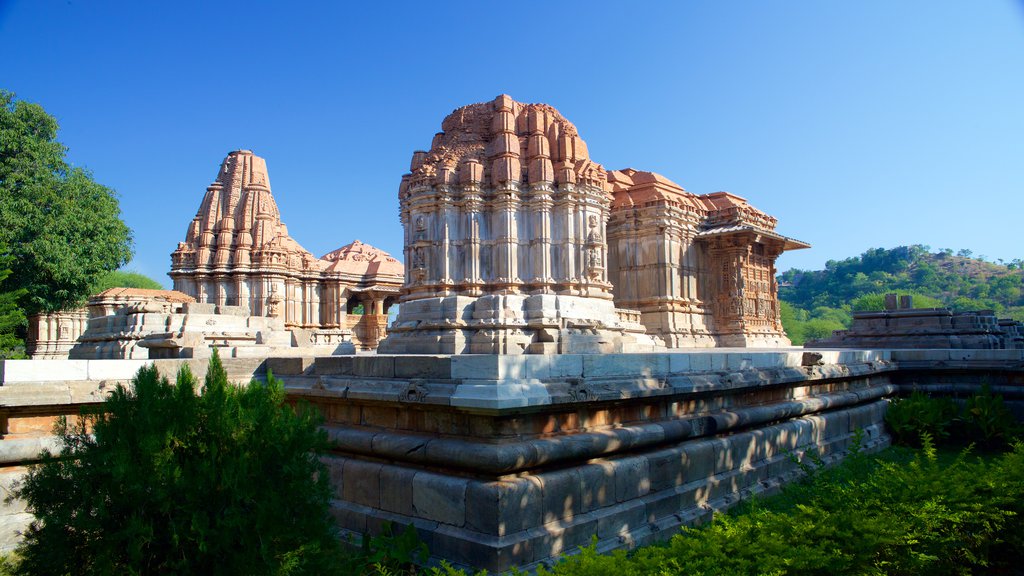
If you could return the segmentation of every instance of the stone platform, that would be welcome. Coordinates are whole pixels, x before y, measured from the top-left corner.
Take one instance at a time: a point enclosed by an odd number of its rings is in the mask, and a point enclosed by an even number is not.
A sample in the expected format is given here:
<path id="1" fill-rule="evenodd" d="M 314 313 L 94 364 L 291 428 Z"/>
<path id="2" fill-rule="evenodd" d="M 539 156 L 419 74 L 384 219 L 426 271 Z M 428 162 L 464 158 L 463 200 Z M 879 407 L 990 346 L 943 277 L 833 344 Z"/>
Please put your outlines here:
<path id="1" fill-rule="evenodd" d="M 643 354 L 574 355 L 348 356 L 254 359 L 224 358 L 224 365 L 235 382 L 264 377 L 268 369 L 283 380 L 291 401 L 307 401 L 321 410 L 334 447 L 326 459 L 334 487 L 333 510 L 341 530 L 357 536 L 378 531 L 384 522 L 415 526 L 437 559 L 494 570 L 535 566 L 597 538 L 601 551 L 669 538 L 682 525 L 697 523 L 751 495 L 769 494 L 799 474 L 789 457 L 813 449 L 832 462 L 845 455 L 854 430 L 862 429 L 866 449 L 875 450 L 888 444 L 882 421 L 889 396 L 921 388 L 943 394 L 968 395 L 986 382 L 1015 408 L 1024 408 L 1024 350 L 807 350 L 792 348 L 775 350 L 725 349 Z M 68 361 L 6 361 L 0 364 L 0 491 L 6 495 L 42 447 L 50 446 L 53 418 L 101 401 L 114 384 L 128 381 L 145 360 Z M 10 550 L 17 542 L 17 533 L 31 518 L 19 501 L 7 501 L 0 507 L 0 550 Z M 198 360 L 156 360 L 157 369 L 171 377 L 185 362 L 202 378 L 207 362 Z"/>
<path id="2" fill-rule="evenodd" d="M 453 356 L 374 356 L 268 360 L 267 368 L 284 380 L 290 398 L 306 400 L 322 410 L 334 449 L 327 461 L 335 488 L 334 511 L 341 529 L 355 535 L 379 530 L 384 522 L 416 527 L 436 558 L 495 571 L 536 565 L 597 538 L 599 550 L 627 547 L 669 537 L 682 525 L 697 523 L 751 495 L 770 493 L 799 473 L 789 457 L 813 449 L 829 460 L 843 457 L 855 429 L 863 430 L 866 450 L 883 448 L 889 441 L 882 424 L 887 398 L 897 390 L 890 378 L 896 370 L 888 351 L 719 350 L 670 353 L 536 356 L 463 355 Z"/>

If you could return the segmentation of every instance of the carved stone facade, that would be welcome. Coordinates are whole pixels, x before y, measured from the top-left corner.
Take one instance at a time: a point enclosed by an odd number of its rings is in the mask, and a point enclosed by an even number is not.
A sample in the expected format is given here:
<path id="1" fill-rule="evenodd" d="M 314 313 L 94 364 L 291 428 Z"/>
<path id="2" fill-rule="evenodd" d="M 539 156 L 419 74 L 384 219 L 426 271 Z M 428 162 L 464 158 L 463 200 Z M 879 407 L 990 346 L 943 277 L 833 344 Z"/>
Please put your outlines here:
<path id="1" fill-rule="evenodd" d="M 403 279 L 403 266 L 389 254 L 357 241 L 319 258 L 314 257 L 289 235 L 272 194 L 265 161 L 246 149 L 230 153 L 224 161 L 216 181 L 209 186 L 196 216 L 190 224 L 185 239 L 172 254 L 171 275 L 175 289 L 193 297 L 200 303 L 246 307 L 253 316 L 281 317 L 286 327 L 303 333 L 313 342 L 332 339 L 339 333 L 350 331 L 357 348 L 374 349 L 386 328 L 387 309 L 397 298 Z M 356 318 L 353 313 L 359 304 L 363 304 L 364 317 Z"/>
<path id="2" fill-rule="evenodd" d="M 724 192 L 697 196 L 658 174 L 627 169 L 608 173 L 614 196 L 608 228 L 610 278 L 615 288 L 615 305 L 641 311 L 641 321 L 650 334 L 659 336 L 671 347 L 767 347 L 791 345 L 780 323 L 775 261 L 784 250 L 805 248 L 809 245 L 775 233 L 776 219 L 750 206 L 743 198 Z"/>
<path id="3" fill-rule="evenodd" d="M 428 152 L 416 151 L 399 191 L 405 238 L 406 275 L 401 311 L 382 350 L 393 353 L 526 353 L 606 352 L 640 350 L 660 340 L 672 347 L 757 346 L 790 345 L 780 324 L 774 263 L 784 250 L 809 246 L 774 233 L 775 219 L 751 207 L 743 198 L 722 192 L 697 197 L 657 174 L 628 170 L 607 172 L 591 159 L 575 127 L 551 106 L 519 103 L 502 94 L 493 101 L 459 108 L 445 119 Z"/>
<path id="4" fill-rule="evenodd" d="M 89 313 L 83 308 L 73 310 L 36 314 L 28 318 L 28 336 L 26 340 L 26 353 L 30 358 L 47 360 L 56 359 L 67 359 L 69 352 L 76 342 L 79 336 L 85 331 Z"/>
<path id="5" fill-rule="evenodd" d="M 418 151 L 413 154 L 410 173 L 403 177 L 399 192 L 407 269 L 400 313 L 380 351 L 391 353 L 529 353 L 616 352 L 653 349 L 654 343 L 639 326 L 624 324 L 616 313 L 606 269 L 607 249 L 604 230 L 612 201 L 604 168 L 590 160 L 587 149 L 574 126 L 552 107 L 540 104 L 521 104 L 502 94 L 493 101 L 459 108 L 445 119 L 428 152 Z"/>

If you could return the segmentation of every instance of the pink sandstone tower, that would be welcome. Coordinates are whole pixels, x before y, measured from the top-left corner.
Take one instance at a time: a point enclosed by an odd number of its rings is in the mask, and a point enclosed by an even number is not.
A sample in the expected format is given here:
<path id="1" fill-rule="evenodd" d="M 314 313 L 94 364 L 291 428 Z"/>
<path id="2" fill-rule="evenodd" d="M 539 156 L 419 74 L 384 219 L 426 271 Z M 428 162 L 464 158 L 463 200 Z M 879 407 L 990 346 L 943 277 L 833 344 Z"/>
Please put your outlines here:
<path id="1" fill-rule="evenodd" d="M 313 344 L 325 344 L 351 335 L 356 347 L 374 349 L 386 330 L 387 309 L 397 298 L 403 275 L 403 265 L 386 253 L 357 241 L 317 259 L 290 236 L 272 194 L 265 160 L 246 150 L 230 152 L 223 162 L 216 181 L 208 187 L 196 216 L 189 225 L 185 239 L 172 254 L 171 275 L 175 289 L 195 298 L 198 303 L 245 307 L 254 316 L 282 317 L 286 326 Z M 359 303 L 363 305 L 364 314 L 353 314 Z"/>
<path id="2" fill-rule="evenodd" d="M 403 176 L 399 192 L 407 266 L 399 316 L 379 351 L 389 353 L 482 353 L 487 354 L 620 352 L 653 349 L 654 343 L 637 324 L 623 321 L 615 309 L 607 273 L 605 230 L 612 198 L 605 169 L 590 160 L 587 150 L 575 127 L 554 108 L 541 104 L 522 104 L 503 94 L 493 101 L 461 107 L 445 118 L 429 152 L 414 151 L 410 174 Z"/>
<path id="3" fill-rule="evenodd" d="M 399 190 L 407 263 L 400 314 L 381 350 L 391 353 L 607 353 L 651 349 L 656 342 L 672 347 L 765 347 L 789 345 L 780 321 L 774 261 L 785 250 L 807 248 L 808 244 L 775 233 L 776 219 L 752 207 L 742 198 L 726 192 L 697 196 L 658 174 L 630 169 L 608 172 L 591 160 L 576 128 L 550 105 L 519 103 L 504 94 L 493 101 L 459 108 L 445 119 L 428 152 L 416 151 Z"/>

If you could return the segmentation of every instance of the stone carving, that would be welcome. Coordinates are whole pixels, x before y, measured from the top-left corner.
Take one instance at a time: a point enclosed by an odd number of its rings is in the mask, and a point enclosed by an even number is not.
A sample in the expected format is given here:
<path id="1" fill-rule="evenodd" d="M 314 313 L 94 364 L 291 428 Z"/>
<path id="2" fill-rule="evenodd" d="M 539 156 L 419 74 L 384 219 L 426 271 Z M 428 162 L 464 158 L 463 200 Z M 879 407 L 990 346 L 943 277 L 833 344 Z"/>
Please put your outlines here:
<path id="1" fill-rule="evenodd" d="M 309 335 L 301 331 L 287 330 L 280 317 L 251 317 L 246 307 L 199 303 L 185 294 L 175 291 L 114 288 L 91 297 L 88 306 L 90 315 L 87 327 L 68 355 L 73 359 L 145 359 L 168 358 L 205 358 L 210 356 L 213 348 L 219 348 L 222 357 L 253 357 L 273 354 L 290 355 L 308 355 L 355 352 L 354 346 L 348 337 L 318 347 Z"/>
<path id="2" fill-rule="evenodd" d="M 778 291 L 775 279 L 775 261 L 783 251 L 808 247 L 805 243 L 775 233 L 776 220 L 749 205 L 744 198 L 725 192 L 696 196 L 659 174 L 627 169 L 608 173 L 613 199 L 607 228 L 608 246 L 608 275 L 615 289 L 616 306 L 639 310 L 648 333 L 662 337 L 670 347 L 755 346 L 789 346 L 778 313 Z"/>
<path id="3" fill-rule="evenodd" d="M 288 329 L 329 330 L 344 328 L 350 323 L 347 302 L 353 299 L 369 301 L 366 313 L 386 316 L 386 310 L 397 298 L 404 275 L 402 264 L 386 253 L 357 241 L 317 258 L 290 236 L 271 192 L 265 160 L 245 149 L 228 154 L 215 182 L 209 186 L 195 217 L 188 227 L 185 241 L 180 243 L 172 255 L 171 275 L 175 288 L 202 303 L 246 307 L 254 316 L 281 317 Z M 360 349 L 376 348 L 378 331 L 357 330 L 353 337 Z"/>
<path id="4" fill-rule="evenodd" d="M 616 314 L 604 263 L 606 247 L 602 225 L 607 219 L 611 200 L 605 169 L 590 160 L 587 148 L 574 126 L 555 109 L 543 104 L 523 104 L 503 95 L 490 102 L 459 107 L 442 122 L 442 131 L 435 136 L 429 151 L 414 151 L 409 173 L 403 177 L 399 192 L 407 261 L 413 262 L 405 278 L 399 316 L 379 350 L 389 353 L 522 353 L 605 352 L 654 349 L 655 342 L 638 330 L 623 325 Z M 583 320 L 594 330 L 584 334 L 567 328 Z"/>
<path id="5" fill-rule="evenodd" d="M 75 344 L 78 338 L 85 330 L 89 313 L 83 308 L 58 312 L 36 314 L 28 318 L 28 337 L 26 341 L 26 353 L 33 359 L 66 359 L 70 350 Z"/>
<path id="6" fill-rule="evenodd" d="M 272 286 L 271 289 L 270 294 L 267 299 L 267 317 L 276 318 L 280 316 L 280 309 L 281 299 L 276 290 L 276 286 Z"/>

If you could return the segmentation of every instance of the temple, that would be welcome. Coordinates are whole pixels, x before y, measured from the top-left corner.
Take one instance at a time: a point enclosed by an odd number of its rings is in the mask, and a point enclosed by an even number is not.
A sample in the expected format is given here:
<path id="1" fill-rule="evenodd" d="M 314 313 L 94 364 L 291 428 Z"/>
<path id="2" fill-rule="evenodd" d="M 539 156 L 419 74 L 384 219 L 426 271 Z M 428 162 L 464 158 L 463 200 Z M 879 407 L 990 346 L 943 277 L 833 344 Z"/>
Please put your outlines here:
<path id="1" fill-rule="evenodd" d="M 358 240 L 317 259 L 289 235 L 272 194 L 265 160 L 245 149 L 229 153 L 222 165 L 216 181 L 208 187 L 197 214 L 189 225 L 185 239 L 172 254 L 171 276 L 176 290 L 193 297 L 198 303 L 244 307 L 254 316 L 281 317 L 287 328 L 316 344 L 339 342 L 350 337 L 358 349 L 374 349 L 386 332 L 388 307 L 396 301 L 403 278 L 403 267 L 394 257 Z M 356 314 L 361 303 L 363 314 Z"/>
<path id="2" fill-rule="evenodd" d="M 743 198 L 723 192 L 696 197 L 658 174 L 628 170 L 609 172 L 592 160 L 575 126 L 549 105 L 520 103 L 503 94 L 493 101 L 461 107 L 446 117 L 429 150 L 413 152 L 410 173 L 403 176 L 399 192 L 407 267 L 399 315 L 380 351 L 388 353 L 602 353 L 647 351 L 662 347 L 762 346 L 790 345 L 780 323 L 774 263 L 782 251 L 809 245 L 774 233 L 776 220 L 750 206 Z"/>
<path id="3" fill-rule="evenodd" d="M 724 191 L 697 196 L 659 174 L 627 169 L 607 173 L 613 197 L 608 229 L 609 267 L 617 307 L 640 310 L 640 320 L 650 334 L 660 336 L 669 347 L 774 347 L 791 345 L 780 322 L 775 262 L 782 251 L 810 247 L 805 243 L 775 233 L 776 219 L 749 205 L 745 199 Z"/>
<path id="4" fill-rule="evenodd" d="M 399 192 L 407 267 L 400 313 L 380 351 L 390 353 L 591 353 L 653 350 L 655 343 L 627 316 L 616 312 L 606 266 L 605 226 L 611 205 L 605 169 L 590 160 L 586 146 L 574 126 L 552 107 L 540 104 L 523 104 L 503 95 L 491 102 L 460 107 L 445 119 L 428 152 L 414 152 L 409 173 L 403 177 Z"/>

